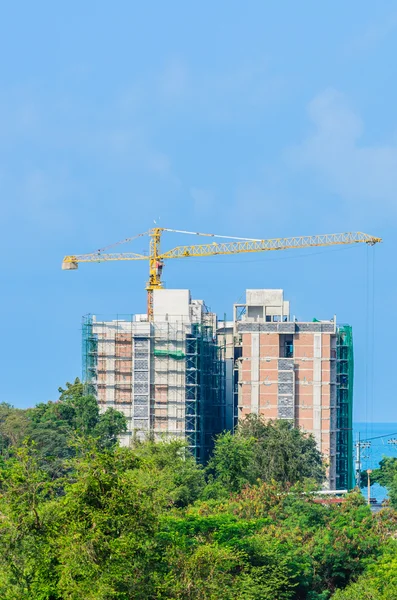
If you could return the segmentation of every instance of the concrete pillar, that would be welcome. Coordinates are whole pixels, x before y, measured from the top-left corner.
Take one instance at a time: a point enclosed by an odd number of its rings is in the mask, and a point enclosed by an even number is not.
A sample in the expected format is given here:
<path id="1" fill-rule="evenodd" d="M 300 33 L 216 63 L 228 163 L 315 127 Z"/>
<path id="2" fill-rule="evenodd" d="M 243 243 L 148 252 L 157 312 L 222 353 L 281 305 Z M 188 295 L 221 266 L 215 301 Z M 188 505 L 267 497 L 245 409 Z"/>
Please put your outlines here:
<path id="1" fill-rule="evenodd" d="M 321 419 L 322 413 L 321 406 L 322 364 L 321 365 L 322 345 L 321 333 L 314 333 L 313 340 L 313 433 L 319 449 L 321 451 L 321 446 L 322 438 L 321 433 L 322 429 L 321 424 Z"/>
<path id="2" fill-rule="evenodd" d="M 259 357 L 260 359 L 259 333 L 252 333 L 251 338 L 251 411 L 254 415 L 259 413 L 259 364 L 260 366 Z"/>

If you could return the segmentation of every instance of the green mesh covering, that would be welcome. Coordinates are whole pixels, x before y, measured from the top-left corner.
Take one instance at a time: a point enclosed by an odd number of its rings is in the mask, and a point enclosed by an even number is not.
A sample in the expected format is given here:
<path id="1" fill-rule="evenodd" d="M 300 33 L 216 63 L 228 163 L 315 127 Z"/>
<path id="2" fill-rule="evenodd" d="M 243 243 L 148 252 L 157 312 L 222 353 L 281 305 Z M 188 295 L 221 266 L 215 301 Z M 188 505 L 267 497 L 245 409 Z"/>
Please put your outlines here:
<path id="1" fill-rule="evenodd" d="M 353 394 L 354 363 L 353 348 L 353 339 L 351 326 L 346 325 L 338 327 L 337 334 L 337 438 L 336 442 L 337 462 L 337 485 L 339 489 L 351 489 L 354 485 L 353 460 L 353 443 L 352 420 Z"/>
<path id="2" fill-rule="evenodd" d="M 85 389 L 85 393 L 90 394 L 95 394 L 96 389 L 97 369 L 97 346 L 98 348 L 97 336 L 93 334 L 92 315 L 88 315 L 83 317 L 82 328 L 82 357 L 83 361 L 82 368 L 82 379 Z"/>
<path id="3" fill-rule="evenodd" d="M 186 355 L 181 351 L 164 350 L 158 349 L 154 349 L 153 353 L 155 357 L 156 356 L 161 356 L 168 357 L 173 359 L 178 360 L 184 359 Z"/>
<path id="4" fill-rule="evenodd" d="M 215 341 L 213 327 L 207 324 L 193 324 L 191 332 L 186 338 L 186 435 L 192 452 L 200 462 L 206 463 L 213 447 L 214 438 L 225 429 L 225 365 L 223 349 L 217 345 Z"/>

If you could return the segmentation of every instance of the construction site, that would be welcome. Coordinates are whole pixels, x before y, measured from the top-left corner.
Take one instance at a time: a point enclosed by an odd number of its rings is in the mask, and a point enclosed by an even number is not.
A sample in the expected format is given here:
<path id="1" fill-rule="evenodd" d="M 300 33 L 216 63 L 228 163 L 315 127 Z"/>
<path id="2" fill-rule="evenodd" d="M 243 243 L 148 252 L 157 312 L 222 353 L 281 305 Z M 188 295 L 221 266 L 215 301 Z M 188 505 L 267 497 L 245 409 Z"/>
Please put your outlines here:
<path id="1" fill-rule="evenodd" d="M 90 315 L 83 319 L 83 379 L 89 392 L 95 395 L 101 408 L 113 407 L 123 412 L 127 420 L 128 430 L 121 440 L 121 444 L 128 445 L 131 437 L 185 437 L 193 454 L 200 462 L 207 459 L 215 436 L 225 429 L 225 372 L 224 349 L 218 345 L 216 332 L 217 322 L 216 315 L 208 312 L 203 301 L 191 300 L 189 290 L 156 290 L 153 295 L 153 320 L 148 322 L 147 315 L 129 315 L 106 322 Z"/>
<path id="2" fill-rule="evenodd" d="M 159 251 L 163 229 L 150 230 L 150 254 L 146 255 L 127 253 L 65 256 L 63 269 L 75 270 L 80 262 L 104 262 L 114 260 L 149 260 L 149 271 L 147 312 L 143 314 L 117 315 L 111 318 L 89 315 L 83 317 L 83 379 L 87 392 L 95 396 L 102 411 L 112 406 L 125 415 L 129 427 L 120 440 L 123 445 L 129 445 L 133 439 L 184 438 L 198 461 L 205 463 L 210 455 L 215 437 L 223 431 L 235 429 L 240 420 L 251 414 L 259 415 L 266 420 L 285 419 L 313 436 L 327 466 L 327 488 L 335 490 L 348 489 L 354 486 L 352 425 L 353 405 L 353 348 L 352 327 L 338 323 L 336 317 L 299 321 L 293 316 L 282 289 L 247 289 L 245 303 L 233 304 L 233 320 L 218 320 L 217 315 L 210 311 L 203 300 L 193 300 L 188 289 L 163 289 L 161 275 L 165 259 L 358 243 L 373 245 L 381 240 L 363 233 L 352 233 L 267 240 L 242 240 L 191 246 L 180 246 L 165 252 Z"/>

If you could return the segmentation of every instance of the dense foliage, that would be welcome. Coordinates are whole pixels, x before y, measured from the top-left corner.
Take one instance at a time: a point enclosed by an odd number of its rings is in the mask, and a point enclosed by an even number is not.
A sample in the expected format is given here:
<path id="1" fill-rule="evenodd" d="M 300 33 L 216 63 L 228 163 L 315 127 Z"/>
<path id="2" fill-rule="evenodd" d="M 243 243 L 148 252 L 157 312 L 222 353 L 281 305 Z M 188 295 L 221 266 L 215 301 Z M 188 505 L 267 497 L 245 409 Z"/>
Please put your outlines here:
<path id="1" fill-rule="evenodd" d="M 339 591 L 333 596 L 333 600 L 394 600 L 397 596 L 397 540 L 391 539 L 383 546 L 380 558 L 376 563 L 370 564 L 364 573 L 359 577 L 358 581 L 353 583 L 344 589 Z"/>
<path id="2" fill-rule="evenodd" d="M 126 419 L 120 412 L 110 408 L 100 415 L 97 402 L 93 396 L 85 396 L 83 388 L 83 384 L 77 378 L 73 384 L 67 383 L 65 389 L 59 388 L 60 397 L 57 402 L 42 403 L 33 408 L 25 410 L 17 409 L 5 403 L 0 404 L 0 449 L 3 456 L 7 457 L 12 449 L 19 446 L 27 438 L 33 441 L 44 468 L 54 476 L 59 474 L 59 470 L 64 468 L 66 459 L 74 455 L 72 440 L 80 436 L 95 438 L 99 447 L 104 449 L 112 447 L 116 443 L 118 435 L 126 430 Z"/>
<path id="3" fill-rule="evenodd" d="M 370 564 L 358 580 L 347 587 L 343 590 L 337 592 L 333 597 L 337 600 L 389 600 L 397 598 L 397 541 L 394 533 L 381 548 L 380 558 L 377 562 Z M 389 511 L 389 520 L 394 519 L 396 514 L 394 511 L 397 507 L 397 459 L 394 457 L 384 457 L 380 462 L 379 468 L 372 471 L 371 476 L 371 482 L 380 484 L 388 490 L 389 503 L 393 510 Z M 361 478 L 363 488 L 367 483 L 367 473 L 364 471 Z"/>
<path id="4" fill-rule="evenodd" d="M 312 438 L 282 422 L 266 424 L 254 416 L 242 423 L 236 435 L 224 434 L 219 437 L 208 468 L 198 466 L 182 441 L 136 442 L 129 448 L 119 448 L 115 437 L 126 428 L 124 418 L 113 410 L 100 415 L 92 398 L 85 396 L 79 380 L 60 391 L 60 400 L 21 412 L 7 405 L 0 406 L 0 598 L 7 600 L 149 600 L 153 599 L 198 600 L 311 600 L 396 597 L 397 582 L 388 565 L 397 566 L 394 511 L 390 509 L 373 516 L 359 492 L 352 492 L 341 505 L 319 503 L 313 491 L 323 477 L 323 468 Z M 377 588 L 382 595 L 370 595 Z"/>
<path id="5" fill-rule="evenodd" d="M 371 483 L 377 483 L 386 488 L 387 488 L 390 502 L 394 509 L 397 509 L 397 457 L 384 457 L 379 464 L 379 468 L 372 471 L 371 476 Z M 366 483 L 366 473 L 363 479 L 364 479 L 364 486 Z"/>
<path id="6" fill-rule="evenodd" d="M 320 483 L 324 480 L 325 471 L 321 456 L 317 449 L 313 436 L 306 436 L 298 429 L 294 428 L 290 422 L 281 420 L 266 422 L 254 415 L 249 415 L 240 425 L 235 435 L 228 432 L 218 437 L 214 452 L 209 464 L 209 471 L 213 474 L 216 490 L 227 492 L 235 492 L 241 490 L 244 485 L 254 484 L 259 480 L 265 482 L 277 481 L 283 487 L 311 478 Z"/>

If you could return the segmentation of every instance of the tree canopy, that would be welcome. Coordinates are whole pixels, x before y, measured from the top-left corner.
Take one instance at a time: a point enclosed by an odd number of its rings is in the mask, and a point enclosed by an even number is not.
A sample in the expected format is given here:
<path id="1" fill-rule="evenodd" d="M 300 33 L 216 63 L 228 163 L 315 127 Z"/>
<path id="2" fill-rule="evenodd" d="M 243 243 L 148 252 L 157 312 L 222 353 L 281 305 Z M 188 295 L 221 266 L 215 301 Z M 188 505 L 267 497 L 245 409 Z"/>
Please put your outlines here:
<path id="1" fill-rule="evenodd" d="M 390 503 L 397 510 L 397 457 L 384 457 L 379 464 L 379 468 L 373 470 L 371 474 L 371 483 L 377 483 L 384 487 L 388 490 L 388 494 Z M 364 486 L 367 482 L 366 472 L 362 478 Z"/>
<path id="2" fill-rule="evenodd" d="M 63 473 L 66 466 L 65 461 L 73 456 L 75 452 L 73 441 L 80 437 L 90 437 L 96 440 L 98 446 L 105 449 L 114 446 L 117 442 L 117 437 L 126 430 L 126 420 L 122 413 L 110 408 L 101 414 L 95 396 L 85 395 L 83 385 L 77 377 L 73 383 L 67 383 L 65 389 L 59 388 L 60 397 L 56 402 L 50 401 L 25 410 L 17 409 L 5 403 L 0 404 L 0 446 L 3 456 L 8 455 L 12 448 L 19 447 L 25 439 L 29 439 L 34 444 L 41 467 L 55 477 Z"/>
<path id="3" fill-rule="evenodd" d="M 265 482 L 277 481 L 283 487 L 289 486 L 309 478 L 321 484 L 325 476 L 325 470 L 321 455 L 317 448 L 313 436 L 303 433 L 300 429 L 293 427 L 289 421 L 280 420 L 267 422 L 263 419 L 255 415 L 249 415 L 245 420 L 241 421 L 235 434 L 227 432 L 218 437 L 213 454 L 208 466 L 208 471 L 213 474 L 214 488 L 226 492 L 235 492 L 241 490 L 244 485 L 255 484 L 258 480 Z"/>
<path id="4" fill-rule="evenodd" d="M 354 492 L 342 506 L 326 506 L 316 503 L 313 495 L 300 483 L 286 491 L 282 484 L 262 482 L 246 487 L 224 499 L 202 500 L 206 485 L 203 470 L 194 460 L 181 441 L 139 443 L 136 447 L 103 449 L 86 439 L 70 462 L 73 467 L 61 481 L 53 479 L 41 466 L 37 449 L 28 445 L 22 446 L 1 470 L 0 525 L 0 597 L 6 600 L 15 598 L 70 599 L 148 599 L 152 598 L 199 599 L 271 599 L 326 598 L 338 588 L 343 588 L 380 554 L 380 547 L 393 527 L 373 517 L 360 494 Z"/>
<path id="5" fill-rule="evenodd" d="M 339 504 L 319 502 L 313 491 L 321 485 L 325 470 L 313 439 L 286 422 L 267 423 L 253 416 L 241 423 L 235 435 L 226 432 L 217 438 L 213 455 L 206 468 L 197 464 L 183 440 L 138 441 L 133 439 L 130 447 L 119 447 L 116 436 L 125 430 L 125 418 L 114 410 L 100 414 L 92 396 L 86 396 L 79 380 L 60 390 L 60 399 L 22 412 L 6 404 L 0 405 L 0 594 L 1 600 L 167 600 L 316 600 L 387 599 L 397 597 L 394 566 L 397 562 L 397 515 L 391 507 L 374 516 L 358 490 L 351 493 Z"/>

